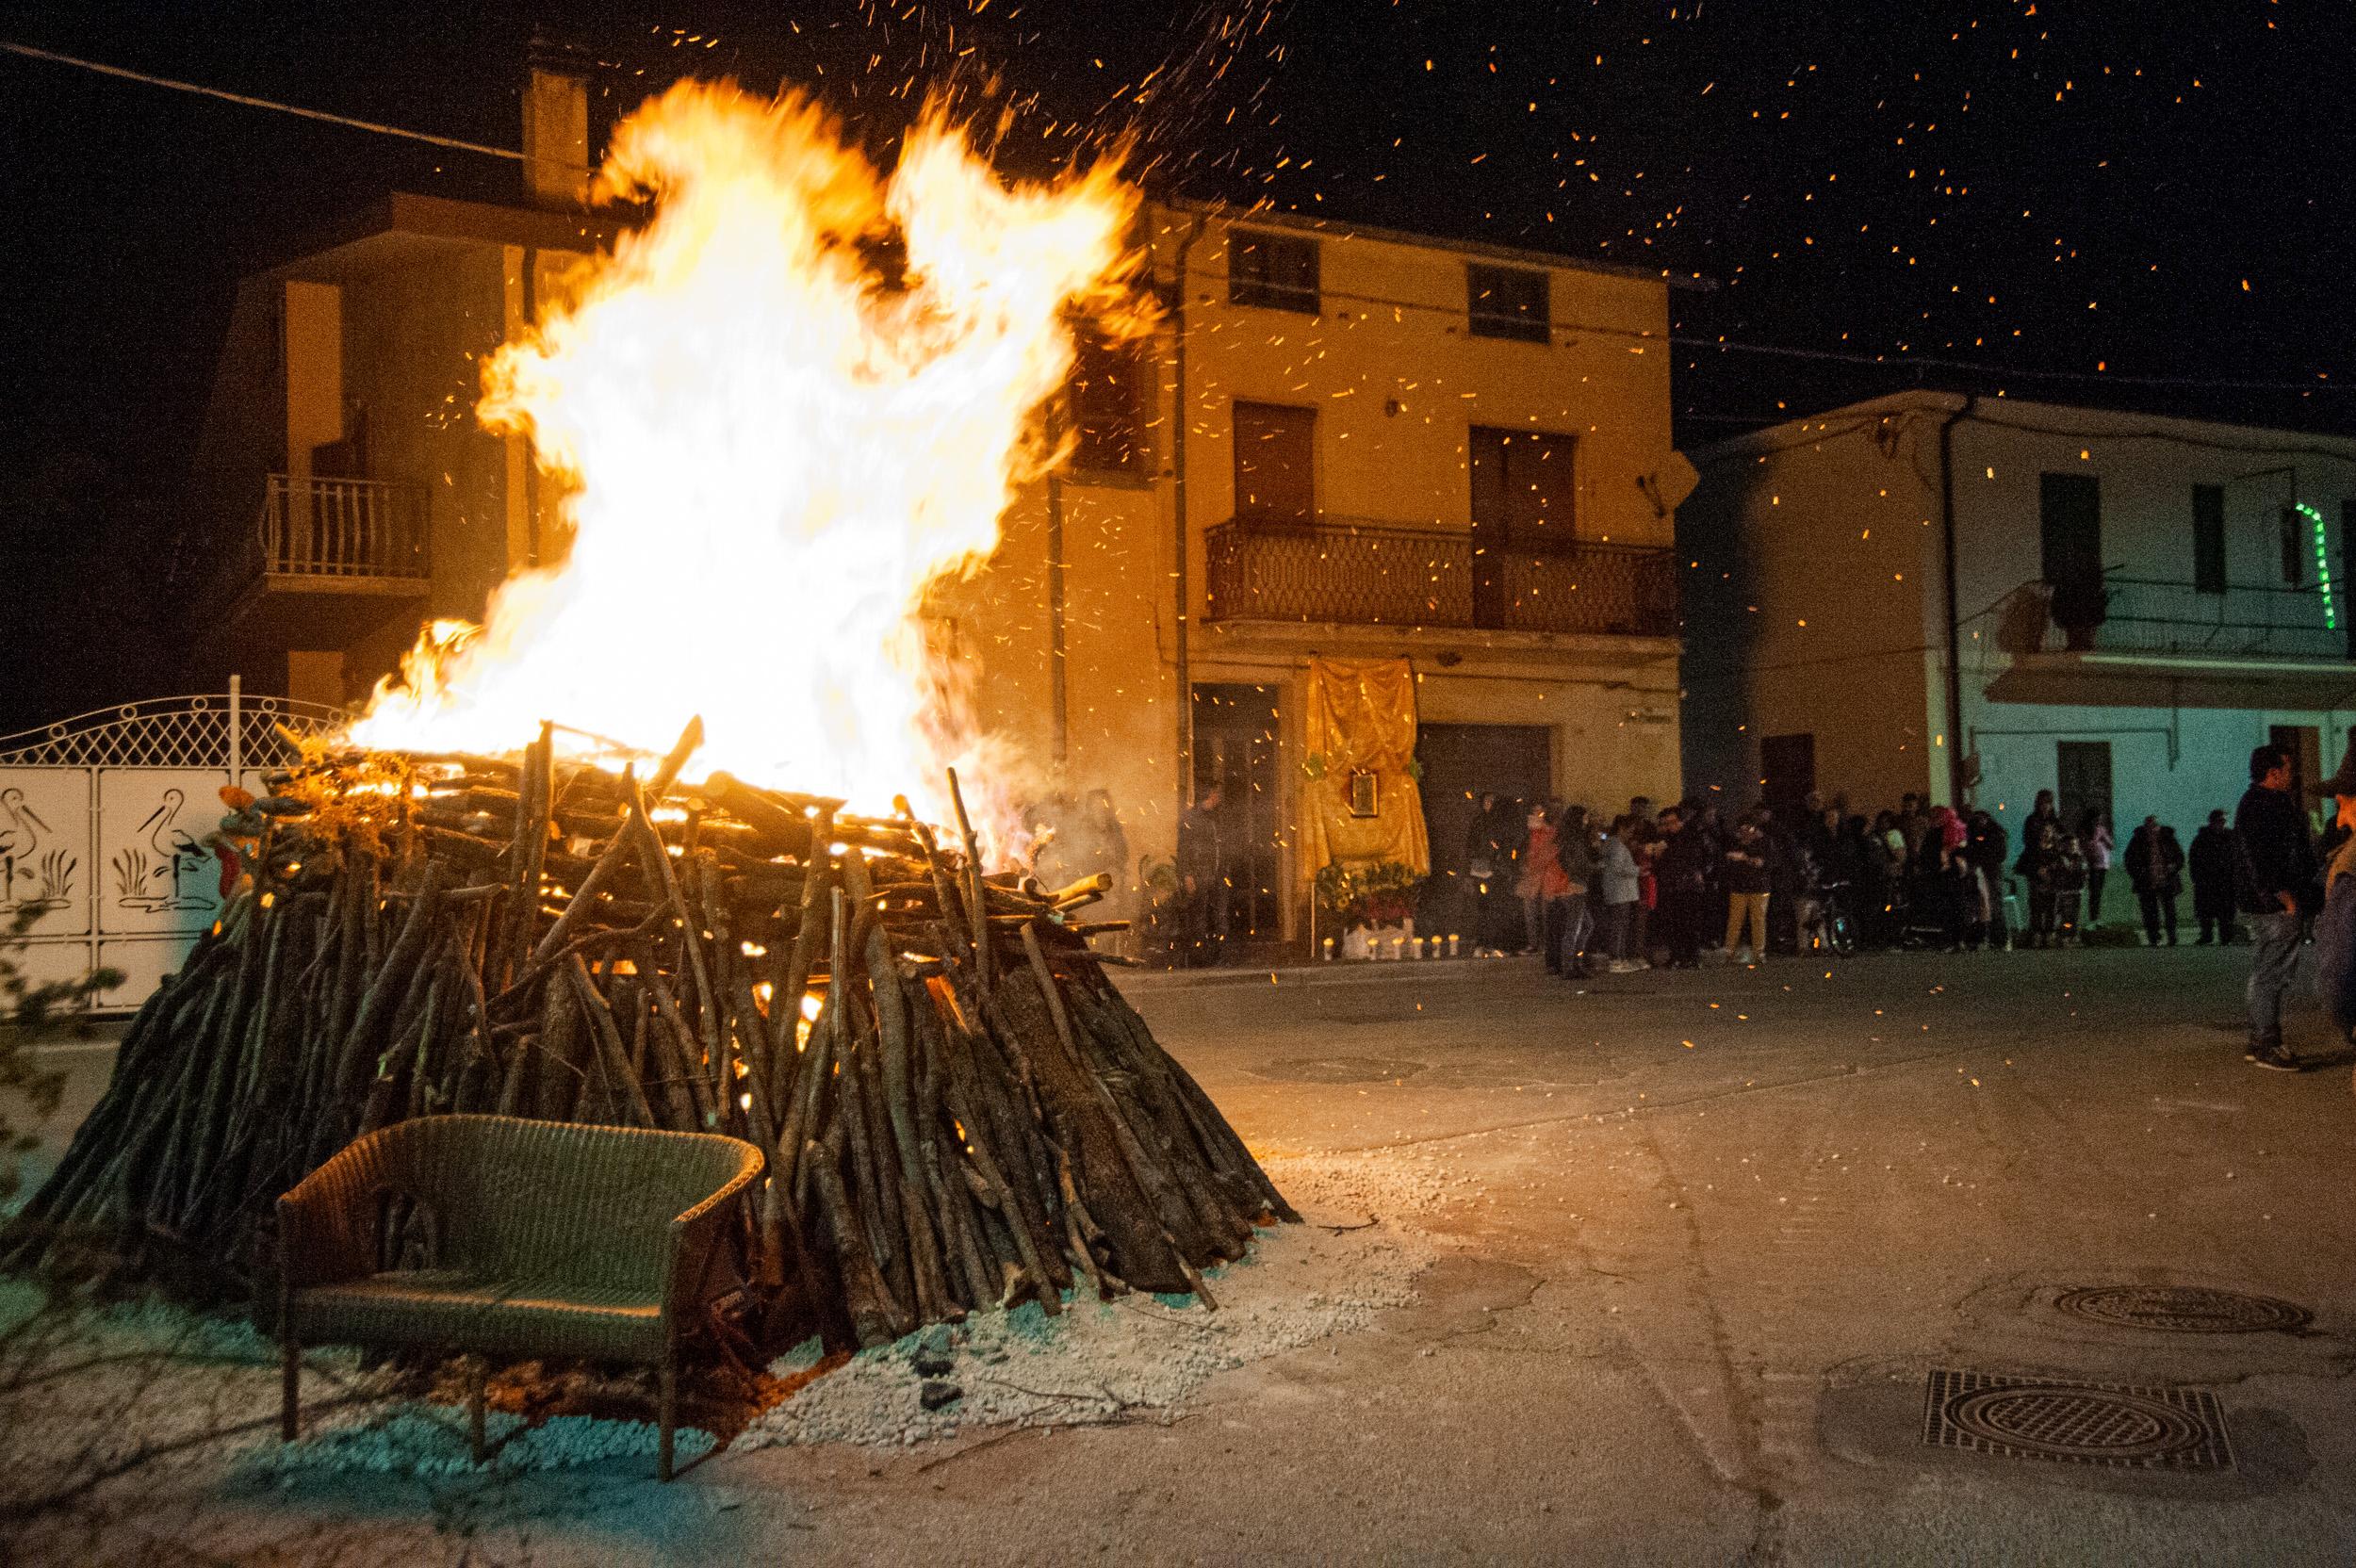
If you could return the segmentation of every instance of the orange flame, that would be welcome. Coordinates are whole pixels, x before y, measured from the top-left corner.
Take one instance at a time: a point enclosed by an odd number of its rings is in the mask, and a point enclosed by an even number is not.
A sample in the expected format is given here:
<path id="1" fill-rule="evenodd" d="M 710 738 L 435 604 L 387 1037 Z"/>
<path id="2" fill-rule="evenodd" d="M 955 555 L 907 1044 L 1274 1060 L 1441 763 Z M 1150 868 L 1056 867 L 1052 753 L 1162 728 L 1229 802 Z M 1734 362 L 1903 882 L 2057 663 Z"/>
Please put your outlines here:
<path id="1" fill-rule="evenodd" d="M 937 106 L 910 133 L 889 178 L 849 145 L 828 115 L 796 95 L 762 102 L 728 85 L 680 83 L 618 125 L 597 184 L 603 198 L 653 201 L 652 219 L 585 267 L 565 305 L 486 364 L 480 416 L 489 429 L 528 433 L 543 467 L 562 483 L 572 547 L 563 565 L 515 576 L 494 596 L 483 627 L 437 621 L 376 694 L 353 739 L 368 746 L 514 751 L 548 718 L 658 752 L 698 712 L 709 737 L 696 767 L 846 798 L 858 808 L 887 810 L 895 792 L 918 793 L 979 743 L 955 673 L 927 661 L 918 614 L 928 584 L 974 570 L 993 547 L 1015 488 L 1055 455 L 1038 449 L 1031 415 L 1070 372 L 1072 315 L 1126 310 L 1124 238 L 1137 199 L 1109 163 L 1052 185 L 1012 187 L 997 178 Z M 893 242 L 906 255 L 899 276 L 886 275 Z"/>

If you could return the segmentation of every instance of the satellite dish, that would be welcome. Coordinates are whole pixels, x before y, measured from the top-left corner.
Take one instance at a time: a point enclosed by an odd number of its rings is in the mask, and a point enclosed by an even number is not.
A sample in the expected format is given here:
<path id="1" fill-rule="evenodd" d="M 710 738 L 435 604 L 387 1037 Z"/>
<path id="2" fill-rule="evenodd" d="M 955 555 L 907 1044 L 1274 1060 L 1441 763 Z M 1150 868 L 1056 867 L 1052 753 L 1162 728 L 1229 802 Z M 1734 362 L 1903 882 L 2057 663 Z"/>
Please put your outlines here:
<path id="1" fill-rule="evenodd" d="M 1636 483 L 1653 506 L 1657 516 L 1665 517 L 1685 500 L 1697 486 L 1699 476 L 1692 463 L 1680 452 L 1673 450 L 1661 467 L 1651 473 L 1638 476 Z"/>

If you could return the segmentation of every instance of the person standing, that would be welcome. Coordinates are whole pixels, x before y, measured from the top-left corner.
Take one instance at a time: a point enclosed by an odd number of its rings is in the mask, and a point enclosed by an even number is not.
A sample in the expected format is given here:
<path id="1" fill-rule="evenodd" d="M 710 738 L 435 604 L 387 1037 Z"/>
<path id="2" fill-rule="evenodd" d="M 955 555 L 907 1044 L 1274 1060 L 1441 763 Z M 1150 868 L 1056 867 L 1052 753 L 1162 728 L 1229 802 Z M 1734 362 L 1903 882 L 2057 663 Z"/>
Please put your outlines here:
<path id="1" fill-rule="evenodd" d="M 2189 871 L 2194 901 L 2194 914 L 2201 929 L 2195 945 L 2232 944 L 2236 939 L 2233 888 L 2234 841 L 2223 809 L 2212 809 L 2205 825 L 2196 833 L 2189 853 Z"/>
<path id="2" fill-rule="evenodd" d="M 1596 889 L 1596 850 L 1587 807 L 1569 807 L 1560 821 L 1555 849 L 1565 880 L 1559 972 L 1567 977 L 1585 977 L 1594 972 L 1589 947 L 1594 932 L 1594 895 Z"/>
<path id="3" fill-rule="evenodd" d="M 2245 989 L 2249 1027 L 2249 1060 L 2274 1070 L 2298 1070 L 2298 1062 L 2285 1051 L 2282 1027 L 2282 1000 L 2291 984 L 2300 943 L 2302 918 L 2315 896 L 2316 868 L 2307 824 L 2291 793 L 2291 762 L 2282 748 L 2264 744 L 2252 751 L 2249 764 L 2252 782 L 2237 807 L 2234 821 L 2239 903 L 2250 918 L 2253 952 L 2251 972 Z"/>
<path id="4" fill-rule="evenodd" d="M 1715 802 L 1703 801 L 1688 828 L 1697 830 L 1706 850 L 1703 859 L 1705 876 L 1702 910 L 1698 925 L 1705 945 L 1709 936 L 1719 934 L 1726 919 L 1727 898 L 1723 880 L 1723 854 L 1731 837 Z"/>
<path id="5" fill-rule="evenodd" d="M 2062 834 L 2053 864 L 2058 939 L 2064 945 L 2083 943 L 2082 906 L 2087 873 L 2087 865 L 2082 845 L 2074 834 Z"/>
<path id="6" fill-rule="evenodd" d="M 2058 919 L 2055 864 L 2058 852 L 2057 836 L 2051 824 L 2038 825 L 2034 819 L 2024 827 L 2022 850 L 2013 868 L 2026 885 L 2029 924 L 2029 947 L 2043 948 L 2055 945 Z"/>
<path id="7" fill-rule="evenodd" d="M 1990 951 L 2004 951 L 2009 945 L 2010 934 L 2004 906 L 2004 887 L 2010 839 L 2004 826 L 1986 809 L 1975 809 L 1967 822 L 1968 837 L 1964 856 L 1972 874 L 1972 894 L 1975 902 L 1967 941 L 1975 951 L 1984 945 Z"/>
<path id="8" fill-rule="evenodd" d="M 2167 945 L 2176 945 L 2176 900 L 2181 890 L 2183 856 L 2155 816 L 2148 815 L 2131 837 L 2126 852 L 2127 873 L 2138 901 L 2149 946 L 2161 946 L 2164 925 Z"/>
<path id="9" fill-rule="evenodd" d="M 2337 772 L 2322 787 L 2324 793 L 2335 797 L 2336 812 L 2331 826 L 2341 841 L 2326 871 L 2324 906 L 2314 926 L 2317 989 L 2339 1039 L 2345 1043 L 2356 1033 L 2356 737 L 2352 737 Z M 2201 848 L 2196 835 L 2196 863 Z M 2196 900 L 2200 881 L 2196 873 Z"/>
<path id="10" fill-rule="evenodd" d="M 1638 967 L 1632 948 L 1636 914 L 1642 892 L 1642 869 L 1629 841 L 1641 820 L 1629 814 L 1617 819 L 1599 845 L 1595 887 L 1602 905 L 1595 945 L 1609 973 L 1633 972 Z"/>
<path id="11" fill-rule="evenodd" d="M 1659 893 L 1657 867 L 1663 841 L 1656 816 L 1638 820 L 1628 840 L 1639 873 L 1639 896 L 1633 914 L 1633 929 L 1629 949 L 1636 969 L 1651 969 L 1653 955 L 1659 948 L 1655 936 Z"/>
<path id="12" fill-rule="evenodd" d="M 2064 829 L 2059 814 L 2053 791 L 2041 789 L 2035 794 L 2033 808 L 2024 829 L 2024 837 L 2034 837 L 2041 829 L 2049 826 L 2054 830 L 2056 846 Z"/>
<path id="13" fill-rule="evenodd" d="M 1230 923 L 1231 896 L 1220 836 L 1223 790 L 1215 782 L 1182 814 L 1178 826 L 1177 868 L 1185 912 L 1184 936 L 1187 949 L 1182 956 L 1182 968 L 1216 965 L 1222 956 Z"/>
<path id="14" fill-rule="evenodd" d="M 1702 939 L 1702 917 L 1707 892 L 1709 853 L 1698 819 L 1689 825 L 1682 808 L 1672 807 L 1661 811 L 1659 825 L 1662 839 L 1655 867 L 1658 899 L 1657 922 L 1662 932 L 1670 969 L 1697 968 Z"/>
<path id="15" fill-rule="evenodd" d="M 1485 792 L 1480 798 L 1478 811 L 1468 828 L 1464 846 L 1466 875 L 1472 890 L 1474 948 L 1477 955 L 1502 951 L 1505 946 L 1509 892 L 1508 869 L 1513 859 L 1513 812 L 1495 792 Z"/>
<path id="16" fill-rule="evenodd" d="M 1727 845 L 1723 858 L 1721 878 L 1729 899 L 1724 946 L 1737 963 L 1747 965 L 1766 957 L 1767 912 L 1771 890 L 1769 853 L 1762 828 L 1755 818 L 1746 816 L 1738 823 L 1733 841 Z M 1749 942 L 1741 943 L 1747 921 Z"/>
<path id="17" fill-rule="evenodd" d="M 1532 808 L 1527 820 L 1527 843 L 1516 890 L 1523 902 L 1527 935 L 1543 957 L 1548 972 L 1560 972 L 1560 943 L 1567 882 L 1556 851 L 1560 806 L 1552 802 Z"/>
<path id="18" fill-rule="evenodd" d="M 2111 829 L 2096 808 L 2089 807 L 2081 813 L 2078 833 L 2087 867 L 2086 926 L 2099 926 L 2102 922 L 2103 889 L 2113 862 L 2114 841 Z"/>
<path id="19" fill-rule="evenodd" d="M 1903 839 L 1902 864 L 1911 866 L 1918 852 L 1921 839 L 1927 825 L 1927 818 L 1923 815 L 1922 797 L 1912 791 L 1902 793 L 1900 808 L 1892 824 Z"/>

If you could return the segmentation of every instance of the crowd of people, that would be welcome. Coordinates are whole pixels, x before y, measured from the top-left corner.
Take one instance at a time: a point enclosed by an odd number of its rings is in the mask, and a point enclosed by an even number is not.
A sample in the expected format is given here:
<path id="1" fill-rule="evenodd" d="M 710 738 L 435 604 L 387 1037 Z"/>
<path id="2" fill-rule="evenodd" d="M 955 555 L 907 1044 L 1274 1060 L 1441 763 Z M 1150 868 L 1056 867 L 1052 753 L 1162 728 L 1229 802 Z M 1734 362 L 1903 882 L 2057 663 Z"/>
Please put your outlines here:
<path id="1" fill-rule="evenodd" d="M 2246 991 L 2250 1061 L 2296 1071 L 2282 1042 L 2282 1012 L 2302 946 L 2314 942 L 2318 988 L 2344 1039 L 2356 1030 L 2356 741 L 2320 797 L 2334 808 L 2319 832 L 2299 806 L 2289 756 L 2271 744 L 2250 754 L 2250 784 L 2232 816 L 2214 808 L 2186 847 L 2173 827 L 2147 814 L 2119 847 L 2107 821 L 2090 809 L 2065 823 L 2052 791 L 2040 792 L 2016 832 L 1989 809 L 1961 810 L 1911 794 L 1872 815 L 1812 794 L 1788 812 L 1764 802 L 1734 814 L 1705 798 L 1658 808 L 1640 795 L 1609 820 L 1583 806 L 1482 795 L 1464 844 L 1476 954 L 1540 954 L 1549 971 L 1570 976 L 1698 966 L 1710 956 L 1748 966 L 1775 955 L 1912 946 L 1956 952 L 2072 945 L 2102 926 L 2112 873 L 2123 873 L 2151 947 L 2177 945 L 2180 900 L 2189 886 L 2197 945 L 2249 943 L 2253 953 Z M 1149 914 L 1179 965 L 1219 962 L 1226 949 L 1233 882 L 1220 828 L 1222 791 L 1212 787 L 1182 817 L 1169 887 Z M 1037 874 L 1052 879 L 1121 862 L 1127 846 L 1109 796 L 1100 790 L 1039 827 Z"/>
<path id="2" fill-rule="evenodd" d="M 1763 802 L 1731 814 L 1709 799 L 1658 808 L 1641 797 L 1609 820 L 1582 806 L 1482 796 L 1464 849 L 1476 891 L 1475 939 L 1481 952 L 1541 954 L 1549 970 L 1575 976 L 1656 967 L 1694 967 L 1710 956 L 1748 964 L 1779 953 L 1920 946 L 1957 952 L 2073 945 L 2102 925 L 2114 871 L 2122 873 L 2151 946 L 2177 943 L 2180 902 L 2189 883 L 2198 946 L 2245 939 L 2236 832 L 2220 808 L 2184 847 L 2173 827 L 2147 815 L 2120 847 L 2099 811 L 2064 821 L 2049 790 L 2015 827 L 1986 808 L 1962 811 L 1914 794 L 1872 814 L 1812 794 L 1790 811 Z"/>

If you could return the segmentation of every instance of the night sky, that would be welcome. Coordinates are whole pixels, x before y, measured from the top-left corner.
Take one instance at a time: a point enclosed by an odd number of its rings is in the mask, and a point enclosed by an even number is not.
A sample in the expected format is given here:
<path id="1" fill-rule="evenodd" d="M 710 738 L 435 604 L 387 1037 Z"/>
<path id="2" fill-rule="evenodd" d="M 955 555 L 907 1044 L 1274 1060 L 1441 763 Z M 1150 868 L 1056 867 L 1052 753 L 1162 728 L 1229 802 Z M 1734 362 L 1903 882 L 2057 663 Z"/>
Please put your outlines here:
<path id="1" fill-rule="evenodd" d="M 2217 0 L 2201 8 L 2055 0 L 1866 6 L 1699 0 L 1560 3 L 1125 0 L 794 0 L 626 5 L 11 5 L 0 38 L 273 100 L 512 147 L 524 45 L 539 23 L 594 54 L 602 118 L 689 73 L 816 90 L 883 149 L 928 89 L 1010 113 L 1001 160 L 1034 172 L 1127 136 L 1150 188 L 1547 250 L 1715 282 L 1672 297 L 1677 335 L 1745 350 L 1680 349 L 1676 397 L 1680 445 L 1919 383 L 2356 433 L 2356 305 L 2348 289 L 2356 17 L 2345 0 Z M 25 678 L 0 684 L 0 728 L 79 703 L 178 687 L 124 639 L 40 633 L 44 619 L 81 628 L 169 611 L 160 573 L 232 285 L 384 188 L 513 200 L 516 166 L 0 55 L 0 147 L 9 244 L 0 509 L 8 588 L 0 604 Z"/>

